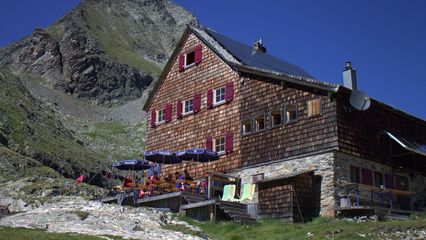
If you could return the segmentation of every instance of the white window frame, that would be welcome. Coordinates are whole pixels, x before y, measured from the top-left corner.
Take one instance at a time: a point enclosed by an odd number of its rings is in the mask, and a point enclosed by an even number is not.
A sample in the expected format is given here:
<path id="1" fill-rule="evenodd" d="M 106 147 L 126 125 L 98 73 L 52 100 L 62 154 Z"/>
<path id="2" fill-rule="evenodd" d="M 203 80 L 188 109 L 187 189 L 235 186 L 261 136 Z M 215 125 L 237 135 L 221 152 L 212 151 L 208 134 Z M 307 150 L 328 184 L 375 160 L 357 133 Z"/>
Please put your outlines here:
<path id="1" fill-rule="evenodd" d="M 165 109 L 163 108 L 164 109 L 160 109 L 156 111 L 156 124 L 160 124 L 165 123 Z"/>
<path id="2" fill-rule="evenodd" d="M 253 128 L 253 123 L 252 119 L 246 119 L 242 121 L 241 131 L 243 136 L 247 135 L 252 134 L 254 129 Z M 246 126 L 248 122 L 250 125 L 250 131 L 248 132 L 247 133 Z"/>
<path id="3" fill-rule="evenodd" d="M 189 98 L 182 101 L 182 115 L 187 115 L 193 113 L 194 107 L 194 98 Z M 192 109 L 188 111 L 186 111 L 186 107 L 188 106 L 192 106 Z"/>
<path id="4" fill-rule="evenodd" d="M 216 106 L 222 104 L 226 102 L 226 87 L 224 86 L 222 87 L 221 87 L 214 89 L 213 96 L 213 105 Z M 218 91 L 222 91 L 223 89 L 223 99 L 222 99 L 218 101 L 217 101 L 216 97 L 217 99 L 217 93 Z M 220 95 L 222 95 L 222 92 L 220 92 Z"/>
<path id="5" fill-rule="evenodd" d="M 226 141 L 225 136 L 221 136 L 219 137 L 215 137 L 213 140 L 213 150 L 219 154 L 220 155 L 221 155 L 225 154 L 226 148 Z M 217 149 L 217 147 L 222 148 L 224 149 Z"/>
<path id="6" fill-rule="evenodd" d="M 194 50 L 192 51 L 191 51 L 187 53 L 184 54 L 184 68 L 188 68 L 194 65 L 195 65 L 195 50 Z M 187 63 L 187 55 L 193 53 L 194 55 L 194 61 L 192 63 L 188 64 Z"/>

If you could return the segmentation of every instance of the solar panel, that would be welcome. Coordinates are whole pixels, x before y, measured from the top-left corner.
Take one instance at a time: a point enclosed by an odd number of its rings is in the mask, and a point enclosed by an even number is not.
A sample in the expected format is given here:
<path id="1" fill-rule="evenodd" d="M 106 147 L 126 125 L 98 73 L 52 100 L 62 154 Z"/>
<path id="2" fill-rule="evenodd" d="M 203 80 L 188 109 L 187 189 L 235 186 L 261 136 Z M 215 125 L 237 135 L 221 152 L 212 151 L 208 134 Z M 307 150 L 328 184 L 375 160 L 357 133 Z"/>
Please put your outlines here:
<path id="1" fill-rule="evenodd" d="M 204 30 L 219 43 L 223 47 L 232 55 L 240 61 L 244 65 L 284 73 L 313 79 L 315 78 L 304 70 L 286 61 L 273 56 L 263 52 L 257 52 L 254 54 L 252 54 L 252 47 L 220 34 L 216 32 L 209 29 Z"/>

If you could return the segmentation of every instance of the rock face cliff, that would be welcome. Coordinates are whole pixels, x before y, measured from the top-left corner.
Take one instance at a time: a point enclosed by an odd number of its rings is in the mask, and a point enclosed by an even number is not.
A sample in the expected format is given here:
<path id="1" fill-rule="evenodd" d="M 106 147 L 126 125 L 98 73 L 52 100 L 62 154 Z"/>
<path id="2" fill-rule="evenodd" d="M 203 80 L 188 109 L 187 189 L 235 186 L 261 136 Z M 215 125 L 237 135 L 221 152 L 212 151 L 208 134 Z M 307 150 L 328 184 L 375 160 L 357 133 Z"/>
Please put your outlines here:
<path id="1" fill-rule="evenodd" d="M 16 74 L 26 73 L 41 77 L 43 86 L 52 89 L 56 89 L 93 103 L 109 106 L 126 102 L 141 97 L 142 93 L 158 76 L 184 29 L 186 24 L 197 24 L 195 17 L 184 9 L 168 0 L 84 0 L 47 29 L 37 29 L 29 36 L 0 50 L 0 64 L 6 65 Z"/>
<path id="2" fill-rule="evenodd" d="M 187 24 L 197 25 L 197 21 L 192 14 L 169 0 L 82 0 L 76 7 L 72 9 L 50 27 L 37 29 L 28 36 L 15 43 L 0 49 L 0 164 L 0 181 L 31 175 L 30 171 L 21 172 L 25 166 L 34 166 L 42 172 L 53 170 L 65 177 L 74 178 L 82 174 L 90 175 L 91 183 L 101 184 L 98 173 L 110 165 L 112 161 L 139 157 L 143 150 L 145 126 L 142 108 L 144 101 L 142 94 L 158 76 L 173 50 Z"/>

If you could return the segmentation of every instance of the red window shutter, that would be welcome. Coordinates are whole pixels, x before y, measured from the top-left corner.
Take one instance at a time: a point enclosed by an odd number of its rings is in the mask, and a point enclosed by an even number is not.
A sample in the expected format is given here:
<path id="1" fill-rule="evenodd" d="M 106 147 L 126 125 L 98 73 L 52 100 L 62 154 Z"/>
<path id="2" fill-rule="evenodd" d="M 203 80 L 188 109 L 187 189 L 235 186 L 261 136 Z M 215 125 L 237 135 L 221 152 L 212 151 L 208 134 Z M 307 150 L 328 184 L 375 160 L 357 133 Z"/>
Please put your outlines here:
<path id="1" fill-rule="evenodd" d="M 184 69 L 184 57 L 183 53 L 180 53 L 178 59 L 178 66 L 180 72 L 181 70 L 181 73 Z"/>
<path id="2" fill-rule="evenodd" d="M 196 45 L 195 52 L 195 64 L 199 64 L 201 62 L 202 58 L 202 45 L 198 45 L 197 47 Z"/>
<path id="3" fill-rule="evenodd" d="M 195 94 L 193 100 L 193 112 L 195 113 L 200 111 L 201 105 L 201 94 Z"/>
<path id="4" fill-rule="evenodd" d="M 167 104 L 165 108 L 165 122 L 170 122 L 172 118 L 172 106 L 171 104 Z"/>
<path id="5" fill-rule="evenodd" d="M 154 110 L 152 110 L 151 115 L 151 119 L 150 123 L 151 127 L 155 127 L 156 117 L 156 111 Z"/>
<path id="6" fill-rule="evenodd" d="M 233 82 L 228 82 L 226 83 L 225 96 L 225 100 L 228 102 L 233 100 L 234 96 L 234 86 Z"/>
<path id="7" fill-rule="evenodd" d="M 211 150 L 212 150 L 213 145 L 213 141 L 212 137 L 208 137 L 206 140 L 206 149 Z"/>
<path id="8" fill-rule="evenodd" d="M 176 104 L 176 116 L 177 118 L 181 118 L 182 116 L 182 103 L 181 99 L 179 99 Z"/>
<path id="9" fill-rule="evenodd" d="M 213 106 L 213 89 L 209 89 L 207 92 L 207 108 L 212 108 Z"/>
<path id="10" fill-rule="evenodd" d="M 394 175 L 389 173 L 385 173 L 385 187 L 389 189 L 395 189 L 395 177 Z"/>
<path id="11" fill-rule="evenodd" d="M 362 173 L 362 183 L 368 185 L 373 185 L 373 175 L 371 170 L 364 168 L 363 167 L 361 171 Z"/>
<path id="12" fill-rule="evenodd" d="M 232 132 L 228 132 L 225 137 L 225 151 L 227 154 L 232 152 L 233 150 L 233 136 Z"/>

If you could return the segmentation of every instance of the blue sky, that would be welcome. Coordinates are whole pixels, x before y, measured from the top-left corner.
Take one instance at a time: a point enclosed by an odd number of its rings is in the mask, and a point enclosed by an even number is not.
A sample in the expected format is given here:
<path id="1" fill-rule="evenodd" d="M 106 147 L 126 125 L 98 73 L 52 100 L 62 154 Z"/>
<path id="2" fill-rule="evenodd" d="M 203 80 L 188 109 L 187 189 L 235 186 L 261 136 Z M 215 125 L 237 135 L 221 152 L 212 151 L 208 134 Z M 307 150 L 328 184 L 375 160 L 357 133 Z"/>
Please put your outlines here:
<path id="1" fill-rule="evenodd" d="M 426 69 L 426 1 L 420 0 L 359 0 L 355 1 L 325 0 L 318 1 L 312 0 L 272 0 L 266 1 L 244 0 L 216 0 L 212 1 L 192 0 L 173 0 L 190 11 L 199 19 L 200 23 L 228 36 L 248 44 L 262 37 L 269 53 L 302 67 L 318 79 L 335 83 L 342 83 L 342 72 L 345 61 L 351 60 L 358 74 L 358 87 L 370 96 L 426 120 L 426 111 L 424 106 L 426 102 L 426 77 L 424 73 Z M 51 24 L 68 10 L 77 4 L 78 0 L 16 0 L 0 2 L 0 47 L 17 40 L 32 32 L 35 27 L 45 27 Z"/>

